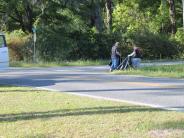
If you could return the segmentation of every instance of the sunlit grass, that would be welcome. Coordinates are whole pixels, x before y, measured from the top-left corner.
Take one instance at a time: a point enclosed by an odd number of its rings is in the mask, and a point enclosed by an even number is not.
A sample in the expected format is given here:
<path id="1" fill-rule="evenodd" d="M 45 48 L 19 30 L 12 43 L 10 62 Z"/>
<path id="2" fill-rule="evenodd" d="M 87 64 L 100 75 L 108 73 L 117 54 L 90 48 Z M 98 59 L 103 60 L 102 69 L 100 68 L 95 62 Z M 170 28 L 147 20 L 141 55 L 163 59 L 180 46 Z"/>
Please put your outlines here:
<path id="1" fill-rule="evenodd" d="M 41 138 L 50 137 L 54 138 L 59 137 L 74 138 L 94 138 L 98 137 L 107 138 L 155 138 L 159 137 L 168 138 L 184 138 L 184 113 L 180 112 L 167 111 L 146 107 L 144 107 L 117 102 L 81 97 L 55 92 L 43 91 L 22 87 L 16 87 L 0 86 L 0 137 L 5 138 L 12 138 L 19 137 L 17 138 L 37 137 Z"/>
<path id="2" fill-rule="evenodd" d="M 68 61 L 52 62 L 38 62 L 36 63 L 30 62 L 16 61 L 18 62 L 13 61 L 15 62 L 10 62 L 10 66 L 13 67 L 50 67 L 65 66 L 88 66 L 103 65 L 107 65 L 108 63 L 108 61 L 106 60 L 78 60 L 76 61 Z"/>
<path id="3" fill-rule="evenodd" d="M 144 67 L 137 69 L 130 69 L 118 71 L 113 72 L 116 74 L 120 74 L 133 75 L 141 75 L 153 77 L 162 77 L 179 78 L 184 78 L 184 64 L 181 64 L 177 65 L 170 65 L 154 66 Z"/>

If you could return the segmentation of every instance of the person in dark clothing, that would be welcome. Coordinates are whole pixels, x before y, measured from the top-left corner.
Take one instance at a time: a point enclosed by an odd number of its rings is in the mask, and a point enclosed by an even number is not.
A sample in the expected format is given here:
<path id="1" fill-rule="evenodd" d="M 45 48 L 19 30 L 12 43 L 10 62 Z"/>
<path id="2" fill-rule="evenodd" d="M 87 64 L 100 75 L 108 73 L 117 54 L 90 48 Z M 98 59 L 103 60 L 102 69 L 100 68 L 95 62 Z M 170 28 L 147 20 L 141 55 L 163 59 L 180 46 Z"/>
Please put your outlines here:
<path id="1" fill-rule="evenodd" d="M 119 51 L 119 42 L 117 42 L 112 46 L 111 53 L 111 59 L 112 63 L 110 69 L 110 71 L 112 71 L 116 69 L 117 69 L 118 65 L 119 67 L 120 57 L 121 55 Z"/>
<path id="2" fill-rule="evenodd" d="M 139 48 L 135 46 L 134 45 L 133 52 L 132 53 L 127 56 L 130 56 L 134 58 L 141 58 L 141 53 Z"/>
<path id="3" fill-rule="evenodd" d="M 133 51 L 132 53 L 128 55 L 129 64 L 134 67 L 134 66 L 137 67 L 138 67 L 141 61 L 142 56 L 141 53 L 140 49 L 138 47 L 134 46 Z"/>

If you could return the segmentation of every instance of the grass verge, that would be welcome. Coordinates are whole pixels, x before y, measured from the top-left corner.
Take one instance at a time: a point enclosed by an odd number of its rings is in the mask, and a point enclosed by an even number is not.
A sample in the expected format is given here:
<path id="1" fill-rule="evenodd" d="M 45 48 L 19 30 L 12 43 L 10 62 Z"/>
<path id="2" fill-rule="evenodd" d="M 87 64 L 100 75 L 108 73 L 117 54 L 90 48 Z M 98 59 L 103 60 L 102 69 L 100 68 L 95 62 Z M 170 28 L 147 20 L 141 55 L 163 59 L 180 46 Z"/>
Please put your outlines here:
<path id="1" fill-rule="evenodd" d="M 133 75 L 141 75 L 153 77 L 161 77 L 178 78 L 184 78 L 184 64 L 181 64 L 177 65 L 170 65 L 154 66 L 144 67 L 137 69 L 131 69 L 118 71 L 112 72 L 115 74 Z"/>
<path id="2" fill-rule="evenodd" d="M 65 66 L 88 66 L 103 65 L 107 65 L 108 63 L 108 61 L 106 60 L 80 60 L 76 61 L 70 61 L 54 62 L 40 62 L 34 63 L 30 62 L 29 64 L 29 62 L 17 61 L 17 62 L 15 61 L 10 63 L 10 66 L 13 67 L 50 67 Z"/>
<path id="3" fill-rule="evenodd" d="M 11 138 L 18 137 L 22 138 L 26 137 L 30 138 L 34 137 L 45 138 L 45 137 L 52 138 L 58 137 L 91 138 L 101 137 L 108 138 L 156 138 L 160 137 L 167 138 L 180 138 L 184 137 L 184 113 L 180 112 L 167 111 L 122 103 L 103 100 L 80 97 L 56 92 L 42 91 L 24 87 L 16 87 L 0 86 L 0 137 L 5 138 Z"/>

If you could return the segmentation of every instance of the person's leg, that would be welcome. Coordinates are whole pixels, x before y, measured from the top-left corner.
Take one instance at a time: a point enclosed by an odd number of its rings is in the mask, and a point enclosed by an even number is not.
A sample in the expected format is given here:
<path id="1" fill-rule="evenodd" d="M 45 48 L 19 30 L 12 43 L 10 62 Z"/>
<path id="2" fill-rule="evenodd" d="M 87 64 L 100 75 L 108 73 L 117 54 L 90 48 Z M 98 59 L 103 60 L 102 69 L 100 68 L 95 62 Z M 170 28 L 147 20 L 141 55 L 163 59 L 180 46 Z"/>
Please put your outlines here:
<path id="1" fill-rule="evenodd" d="M 141 59 L 139 58 L 132 58 L 132 66 L 135 68 L 139 68 L 140 67 Z"/>
<path id="2" fill-rule="evenodd" d="M 132 56 L 127 57 L 129 58 L 128 61 L 129 65 L 132 66 Z"/>
<path id="3" fill-rule="evenodd" d="M 111 60 L 112 64 L 111 65 L 110 71 L 113 71 L 114 69 L 114 65 L 115 61 L 113 57 Z"/>
<path id="4" fill-rule="evenodd" d="M 114 65 L 114 69 L 118 69 L 117 68 L 119 64 L 119 58 L 117 58 L 119 57 L 115 58 Z"/>

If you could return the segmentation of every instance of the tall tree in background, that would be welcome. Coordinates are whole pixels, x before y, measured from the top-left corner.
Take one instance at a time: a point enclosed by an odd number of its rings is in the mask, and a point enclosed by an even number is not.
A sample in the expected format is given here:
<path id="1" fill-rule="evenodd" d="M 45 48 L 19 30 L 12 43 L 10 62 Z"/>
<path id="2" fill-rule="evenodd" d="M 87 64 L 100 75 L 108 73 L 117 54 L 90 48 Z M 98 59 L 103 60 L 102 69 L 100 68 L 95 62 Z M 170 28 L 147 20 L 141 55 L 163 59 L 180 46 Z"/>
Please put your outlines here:
<path id="1" fill-rule="evenodd" d="M 183 9 L 183 30 L 184 28 L 184 0 L 182 0 L 182 3 L 183 7 L 182 5 Z"/>
<path id="2" fill-rule="evenodd" d="M 176 32 L 176 18 L 175 13 L 176 15 L 175 10 L 175 1 L 173 0 L 168 0 L 169 4 L 170 20 L 171 20 L 171 28 L 172 34 L 175 34 Z"/>
<path id="3" fill-rule="evenodd" d="M 100 1 L 98 0 L 91 0 L 91 7 L 90 5 L 91 9 L 91 18 L 90 16 L 91 20 L 90 18 L 91 22 L 91 26 L 96 28 L 97 32 L 102 32 L 103 25 L 102 20 L 102 15 L 101 17 L 102 9 L 101 11 Z"/>
<path id="4" fill-rule="evenodd" d="M 103 25 L 102 20 L 101 11 L 102 13 L 101 8 L 99 0 L 97 0 L 95 3 L 95 25 L 98 31 L 98 32 L 102 32 Z"/>
<path id="5" fill-rule="evenodd" d="M 107 22 L 107 26 L 108 32 L 111 32 L 112 28 L 112 11 L 113 13 L 112 6 L 112 0 L 106 0 L 105 6 L 106 8 Z"/>
<path id="6" fill-rule="evenodd" d="M 161 32 L 165 32 L 164 27 L 164 20 L 167 13 L 166 9 L 167 11 L 167 2 L 166 4 L 167 0 L 161 0 L 161 8 L 160 6 L 161 10 L 161 14 L 162 18 L 161 16 L 162 20 L 161 27 Z"/>
<path id="7" fill-rule="evenodd" d="M 32 32 L 32 29 L 35 17 L 36 17 L 34 13 L 33 12 L 33 3 L 31 3 L 35 1 L 29 0 L 8 0 L 10 1 L 1 0 L 0 3 L 0 13 L 1 13 L 7 16 L 7 25 L 10 30 L 13 29 L 17 28 L 21 28 L 24 32 Z"/>

